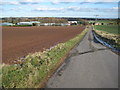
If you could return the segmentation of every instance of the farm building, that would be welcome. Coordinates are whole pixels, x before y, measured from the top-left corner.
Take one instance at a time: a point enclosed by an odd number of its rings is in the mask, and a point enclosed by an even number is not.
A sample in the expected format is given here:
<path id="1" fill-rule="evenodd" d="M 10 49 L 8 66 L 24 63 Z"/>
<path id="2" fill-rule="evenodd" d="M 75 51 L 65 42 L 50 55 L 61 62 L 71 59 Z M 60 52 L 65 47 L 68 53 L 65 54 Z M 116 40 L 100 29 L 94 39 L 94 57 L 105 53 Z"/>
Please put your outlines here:
<path id="1" fill-rule="evenodd" d="M 31 22 L 33 26 L 40 26 L 40 22 L 38 21 L 31 21 L 30 24 Z"/>
<path id="2" fill-rule="evenodd" d="M 32 23 L 30 22 L 21 22 L 17 23 L 17 25 L 32 25 Z"/>
<path id="3" fill-rule="evenodd" d="M 29 21 L 32 23 L 41 23 L 38 21 Z"/>
<path id="4" fill-rule="evenodd" d="M 69 26 L 71 24 L 67 23 L 40 23 L 40 26 Z"/>
<path id="5" fill-rule="evenodd" d="M 51 26 L 55 25 L 55 23 L 45 23 L 45 26 Z"/>
<path id="6" fill-rule="evenodd" d="M 16 24 L 18 25 L 28 25 L 39 26 L 40 22 L 36 21 L 32 21 L 28 22 L 20 22 Z"/>
<path id="7" fill-rule="evenodd" d="M 38 25 L 43 26 L 52 26 L 56 23 L 41 23 Z"/>
<path id="8" fill-rule="evenodd" d="M 68 23 L 62 23 L 61 26 L 70 26 L 70 24 Z"/>
<path id="9" fill-rule="evenodd" d="M 96 22 L 95 25 L 102 25 L 102 23 L 98 22 Z"/>
<path id="10" fill-rule="evenodd" d="M 12 26 L 16 24 L 5 22 L 4 23 L 0 23 L 0 26 Z"/>
<path id="11" fill-rule="evenodd" d="M 73 25 L 77 25 L 78 23 L 78 21 L 70 20 L 68 20 L 68 24 Z"/>

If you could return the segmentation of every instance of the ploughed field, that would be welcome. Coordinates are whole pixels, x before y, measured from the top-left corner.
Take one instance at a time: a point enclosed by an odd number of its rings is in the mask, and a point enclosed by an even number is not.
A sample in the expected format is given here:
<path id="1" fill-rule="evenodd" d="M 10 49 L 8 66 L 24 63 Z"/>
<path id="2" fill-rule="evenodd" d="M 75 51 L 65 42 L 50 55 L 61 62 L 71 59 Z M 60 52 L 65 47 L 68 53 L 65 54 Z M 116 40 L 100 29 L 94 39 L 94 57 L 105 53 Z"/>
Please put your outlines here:
<path id="1" fill-rule="evenodd" d="M 2 62 L 6 64 L 12 64 L 16 63 L 15 61 L 22 57 L 23 57 L 29 54 L 30 53 L 38 52 L 39 51 L 43 51 L 43 50 L 51 47 L 59 43 L 64 42 L 74 37 L 78 34 L 82 32 L 83 31 L 85 27 L 77 26 L 68 26 L 64 27 L 56 26 L 58 27 L 52 26 L 42 26 L 38 27 L 3 27 L 2 30 L 3 35 L 2 38 L 3 41 L 2 46 L 3 44 L 2 53 Z"/>

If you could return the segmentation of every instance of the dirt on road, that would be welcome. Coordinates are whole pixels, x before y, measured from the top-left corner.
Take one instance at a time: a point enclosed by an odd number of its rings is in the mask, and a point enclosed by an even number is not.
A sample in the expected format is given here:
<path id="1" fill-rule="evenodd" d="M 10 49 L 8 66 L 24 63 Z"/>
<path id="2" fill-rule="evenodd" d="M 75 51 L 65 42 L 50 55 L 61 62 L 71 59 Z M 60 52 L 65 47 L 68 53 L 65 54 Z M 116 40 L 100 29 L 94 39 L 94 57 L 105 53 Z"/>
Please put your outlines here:
<path id="1" fill-rule="evenodd" d="M 56 26 L 42 26 L 38 27 L 3 27 L 2 30 L 2 46 L 3 44 L 2 51 L 2 62 L 6 64 L 11 64 L 16 63 L 13 61 L 20 59 L 18 58 L 23 57 L 29 54 L 30 53 L 38 52 L 39 51 L 43 51 L 43 50 L 51 47 L 52 46 L 57 44 L 58 43 L 64 42 L 74 37 L 78 34 L 82 32 L 83 31 L 85 27 L 75 26 L 68 26 L 64 27 Z"/>

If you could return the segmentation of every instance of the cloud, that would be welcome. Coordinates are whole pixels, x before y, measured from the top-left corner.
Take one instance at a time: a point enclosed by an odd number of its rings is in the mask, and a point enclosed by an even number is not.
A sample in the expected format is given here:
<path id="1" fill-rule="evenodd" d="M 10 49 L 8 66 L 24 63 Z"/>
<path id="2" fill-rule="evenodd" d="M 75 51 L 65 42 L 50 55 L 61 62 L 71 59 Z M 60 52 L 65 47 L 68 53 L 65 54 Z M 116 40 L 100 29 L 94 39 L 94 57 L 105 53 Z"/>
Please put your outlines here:
<path id="1" fill-rule="evenodd" d="M 112 7 L 112 9 L 116 10 L 120 9 L 120 7 Z"/>
<path id="2" fill-rule="evenodd" d="M 83 7 L 71 6 L 72 7 L 68 7 L 67 10 L 67 11 L 71 11 L 76 12 L 74 11 L 79 12 L 93 12 L 98 10 L 98 8 L 88 8 L 84 7 L 83 9 Z"/>
<path id="3" fill-rule="evenodd" d="M 3 12 L 8 11 L 6 12 L 11 11 L 9 12 L 13 11 L 16 11 L 17 12 L 23 9 L 22 7 L 17 7 L 15 8 L 10 8 L 8 9 L 0 8 L 0 11 Z"/>
<path id="4" fill-rule="evenodd" d="M 70 3 L 75 2 L 79 2 L 79 0 L 49 0 L 50 2 L 54 4 L 65 3 Z"/>
<path id="5" fill-rule="evenodd" d="M 45 0 L 47 1 L 43 0 L 18 0 L 14 1 L 4 0 L 6 1 L 2 0 L 0 3 L 0 5 L 12 5 L 25 4 L 40 4 L 41 2 L 45 2 L 43 3 L 48 2 L 52 2 L 50 3 L 55 4 L 66 3 L 64 4 L 71 3 L 78 3 L 83 4 L 90 3 L 101 4 L 113 2 L 117 2 L 120 0 L 103 0 L 105 1 L 101 0 L 82 0 L 84 1 L 76 0 Z"/>
<path id="6" fill-rule="evenodd" d="M 7 11 L 11 10 L 9 11 L 17 11 L 17 12 L 23 9 L 22 7 L 18 7 L 16 8 L 11 8 Z"/>
<path id="7" fill-rule="evenodd" d="M 105 1 L 101 0 L 85 0 L 82 2 L 79 3 L 82 4 L 111 4 L 118 3 L 120 1 L 118 0 L 103 0 Z"/>
<path id="8" fill-rule="evenodd" d="M 18 5 L 20 3 L 16 1 L 2 1 L 1 0 L 0 5 Z"/>
<path id="9" fill-rule="evenodd" d="M 50 2 L 54 4 L 67 3 L 72 3 L 76 2 L 77 4 L 77 2 L 81 4 L 92 3 L 99 4 L 110 3 L 115 2 L 119 2 L 119 0 L 103 0 L 105 1 L 101 0 L 82 0 L 84 1 L 76 0 L 49 0 Z"/>
<path id="10" fill-rule="evenodd" d="M 2 12 L 6 10 L 4 8 L 0 8 L 0 12 Z"/>
<path id="11" fill-rule="evenodd" d="M 82 2 L 96 2 L 96 0 L 85 0 Z"/>
<path id="12" fill-rule="evenodd" d="M 14 5 L 16 5 L 20 3 L 16 1 L 12 1 L 14 2 L 9 2 L 9 4 Z"/>
<path id="13" fill-rule="evenodd" d="M 21 4 L 38 4 L 45 1 L 41 0 L 22 0 L 18 2 Z"/>
<path id="14" fill-rule="evenodd" d="M 119 2 L 119 0 L 103 0 L 105 1 L 101 0 L 85 0 L 82 2 L 79 3 L 82 4 L 114 4 Z"/>
<path id="15" fill-rule="evenodd" d="M 82 8 L 75 6 L 71 6 L 67 8 L 67 10 L 72 11 L 78 11 Z"/>
<path id="16" fill-rule="evenodd" d="M 103 0 L 105 1 L 101 0 L 85 0 L 82 2 L 119 2 L 119 0 Z"/>
<path id="17" fill-rule="evenodd" d="M 58 12 L 102 12 L 106 13 L 113 12 L 118 12 L 117 9 L 118 11 L 117 7 L 109 8 L 91 8 L 83 7 L 75 6 L 71 6 L 66 8 L 59 7 L 61 8 L 57 8 L 43 7 L 37 8 L 32 11 L 36 11 L 49 12 L 53 12 L 51 11 Z"/>
<path id="18" fill-rule="evenodd" d="M 18 1 L 2 1 L 1 0 L 0 5 L 12 5 L 25 4 L 38 4 L 45 1 L 43 0 L 22 0 Z"/>
<path id="19" fill-rule="evenodd" d="M 80 3 L 84 2 L 82 3 L 87 2 L 85 3 L 92 2 L 118 2 L 120 0 L 103 0 L 105 1 L 101 0 L 85 0 L 79 1 L 81 0 L 48 0 L 51 2 L 56 4 L 64 2 L 69 3 L 76 2 L 80 2 Z"/>
<path id="20" fill-rule="evenodd" d="M 118 2 L 96 2 L 93 4 L 113 4 Z"/>
<path id="21" fill-rule="evenodd" d="M 65 9 L 63 8 L 51 8 L 45 7 L 42 7 L 34 9 L 34 11 L 61 11 Z"/>
<path id="22" fill-rule="evenodd" d="M 117 7 L 109 8 L 92 8 L 82 7 L 73 6 L 66 8 L 67 11 L 71 11 L 84 12 L 117 12 L 118 7 L 117 9 Z"/>

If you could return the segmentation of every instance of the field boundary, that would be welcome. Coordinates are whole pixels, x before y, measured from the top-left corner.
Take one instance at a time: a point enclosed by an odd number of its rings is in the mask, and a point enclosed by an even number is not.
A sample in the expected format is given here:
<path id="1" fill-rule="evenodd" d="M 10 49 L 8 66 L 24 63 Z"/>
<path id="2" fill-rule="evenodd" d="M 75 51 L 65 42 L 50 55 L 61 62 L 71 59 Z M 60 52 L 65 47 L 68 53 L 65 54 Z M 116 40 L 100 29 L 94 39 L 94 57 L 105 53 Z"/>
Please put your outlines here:
<path id="1" fill-rule="evenodd" d="M 44 86 L 46 82 L 51 76 L 60 66 L 64 61 L 67 56 L 68 56 L 70 51 L 81 41 L 86 33 L 87 33 L 88 29 L 85 29 L 78 35 L 74 38 L 64 43 L 60 43 L 53 47 L 49 49 L 45 49 L 47 50 L 42 52 L 38 52 L 31 54 L 27 55 L 21 62 L 22 62 L 21 64 L 7 65 L 2 65 L 2 87 L 5 88 L 31 88 L 35 87 L 36 88 L 40 88 L 44 87 Z"/>
<path id="2" fill-rule="evenodd" d="M 98 30 L 94 28 L 96 26 L 93 26 L 93 29 L 96 33 L 97 34 L 101 36 L 110 40 L 114 40 L 117 44 L 120 44 L 120 35 L 119 34 L 115 34 L 104 31 L 100 30 Z"/>
<path id="3" fill-rule="evenodd" d="M 101 39 L 98 37 L 97 36 L 95 31 L 92 31 L 94 39 L 98 41 L 100 43 L 112 49 L 112 51 L 116 52 L 117 54 L 120 53 L 120 50 L 118 49 L 117 49 L 105 41 Z M 100 35 L 99 34 L 99 36 L 100 36 Z"/>

